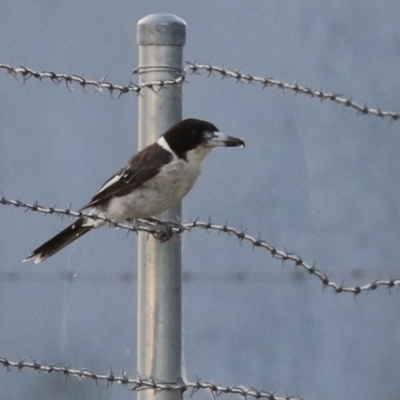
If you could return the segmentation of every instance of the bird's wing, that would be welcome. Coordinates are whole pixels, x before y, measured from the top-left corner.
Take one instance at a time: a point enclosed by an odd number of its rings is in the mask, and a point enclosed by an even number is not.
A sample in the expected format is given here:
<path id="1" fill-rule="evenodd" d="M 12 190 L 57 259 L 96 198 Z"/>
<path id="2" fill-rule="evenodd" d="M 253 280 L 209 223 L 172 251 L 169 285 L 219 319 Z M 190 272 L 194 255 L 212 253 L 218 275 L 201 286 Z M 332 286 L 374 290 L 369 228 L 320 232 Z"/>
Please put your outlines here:
<path id="1" fill-rule="evenodd" d="M 172 160 L 173 156 L 170 152 L 163 149 L 158 145 L 154 143 L 139 152 L 130 159 L 127 165 L 105 182 L 96 195 L 91 200 L 91 201 L 80 209 L 83 210 L 92 207 L 100 206 L 108 202 L 109 198 L 122 196 L 129 193 L 142 185 L 157 174 L 163 166 L 167 164 Z"/>

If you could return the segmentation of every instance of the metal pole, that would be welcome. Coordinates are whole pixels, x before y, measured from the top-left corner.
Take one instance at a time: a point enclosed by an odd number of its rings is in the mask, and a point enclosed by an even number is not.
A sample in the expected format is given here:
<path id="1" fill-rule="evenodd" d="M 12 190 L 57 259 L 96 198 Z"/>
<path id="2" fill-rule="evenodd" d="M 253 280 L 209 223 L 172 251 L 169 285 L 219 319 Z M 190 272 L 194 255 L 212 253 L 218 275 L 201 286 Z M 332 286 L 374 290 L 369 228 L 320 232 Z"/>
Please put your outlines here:
<path id="1" fill-rule="evenodd" d="M 182 341 L 182 301 L 181 240 L 179 235 L 175 235 L 164 244 L 142 232 L 139 236 L 138 257 L 138 306 L 137 369 L 141 377 L 153 377 L 156 381 L 175 382 L 181 377 Z M 137 27 L 137 40 L 139 47 L 139 65 L 138 69 L 140 82 L 146 82 L 163 79 L 174 79 L 182 73 L 183 61 L 183 47 L 185 43 L 186 23 L 175 15 L 154 14 L 147 16 L 139 21 Z M 182 119 L 182 85 L 171 85 L 156 91 L 146 88 L 139 97 L 139 149 L 152 143 L 170 127 Z M 137 393 L 138 400 L 150 400 L 155 398 L 164 400 L 180 400 L 181 395 L 179 391 L 164 391 L 156 393 L 150 389 Z M 160 220 L 181 222 L 181 203 L 157 216 Z"/>

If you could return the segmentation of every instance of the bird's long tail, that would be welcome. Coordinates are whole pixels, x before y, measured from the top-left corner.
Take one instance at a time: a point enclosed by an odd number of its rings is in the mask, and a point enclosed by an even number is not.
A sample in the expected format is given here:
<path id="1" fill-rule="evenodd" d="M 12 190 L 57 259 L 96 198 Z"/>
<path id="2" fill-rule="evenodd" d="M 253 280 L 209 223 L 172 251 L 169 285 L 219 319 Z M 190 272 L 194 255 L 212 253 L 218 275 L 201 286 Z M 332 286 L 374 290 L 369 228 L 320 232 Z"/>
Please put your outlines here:
<path id="1" fill-rule="evenodd" d="M 85 218 L 80 218 L 77 220 L 62 231 L 46 242 L 36 249 L 23 260 L 21 261 L 25 262 L 34 259 L 35 264 L 39 263 L 50 257 L 59 251 L 63 248 L 91 230 L 95 226 L 85 226 Z"/>

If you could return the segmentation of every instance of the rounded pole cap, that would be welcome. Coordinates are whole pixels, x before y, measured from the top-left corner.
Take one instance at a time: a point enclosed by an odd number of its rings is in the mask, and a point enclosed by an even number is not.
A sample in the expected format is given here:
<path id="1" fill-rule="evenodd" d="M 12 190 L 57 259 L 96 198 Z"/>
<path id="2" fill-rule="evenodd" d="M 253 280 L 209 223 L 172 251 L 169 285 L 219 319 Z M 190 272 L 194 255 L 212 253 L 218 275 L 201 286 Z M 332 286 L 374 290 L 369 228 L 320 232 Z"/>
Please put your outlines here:
<path id="1" fill-rule="evenodd" d="M 151 14 L 138 21 L 137 26 L 137 41 L 138 45 L 177 45 L 184 46 L 186 39 L 186 22 L 182 19 L 172 14 Z"/>

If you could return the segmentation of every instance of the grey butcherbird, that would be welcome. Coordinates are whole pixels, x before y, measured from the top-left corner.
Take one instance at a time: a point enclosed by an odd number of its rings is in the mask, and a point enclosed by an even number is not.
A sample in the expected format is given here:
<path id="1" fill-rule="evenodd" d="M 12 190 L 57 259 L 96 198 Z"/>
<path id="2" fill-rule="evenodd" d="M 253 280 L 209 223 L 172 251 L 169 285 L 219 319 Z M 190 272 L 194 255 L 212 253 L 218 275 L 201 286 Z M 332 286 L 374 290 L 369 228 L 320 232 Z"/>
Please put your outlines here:
<path id="1" fill-rule="evenodd" d="M 244 140 L 222 134 L 211 122 L 195 119 L 186 119 L 173 126 L 154 143 L 135 154 L 121 170 L 106 181 L 95 196 L 81 210 L 87 209 L 89 214 L 93 214 L 108 218 L 115 222 L 119 222 L 141 218 L 149 218 L 175 205 L 188 193 L 195 183 L 199 176 L 203 159 L 216 147 L 225 146 L 225 147 L 244 146 Z M 39 263 L 50 257 L 69 244 L 91 230 L 107 223 L 101 220 L 81 217 L 55 236 L 43 244 L 26 257 L 23 262 L 33 259 L 35 263 Z"/>

